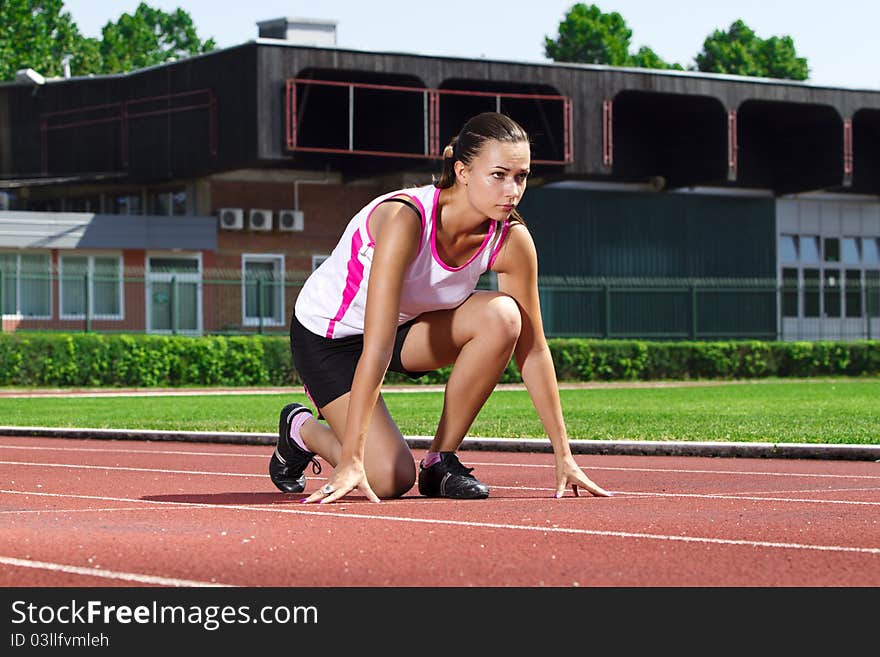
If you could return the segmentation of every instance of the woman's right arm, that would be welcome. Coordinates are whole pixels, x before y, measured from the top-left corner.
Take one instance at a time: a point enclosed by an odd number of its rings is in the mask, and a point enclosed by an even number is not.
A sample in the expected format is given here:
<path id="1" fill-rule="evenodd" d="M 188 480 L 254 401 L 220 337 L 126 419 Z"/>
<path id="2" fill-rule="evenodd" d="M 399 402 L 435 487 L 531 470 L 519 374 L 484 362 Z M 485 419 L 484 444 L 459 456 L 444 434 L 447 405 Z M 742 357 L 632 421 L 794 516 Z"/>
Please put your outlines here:
<path id="1" fill-rule="evenodd" d="M 421 235 L 421 218 L 410 207 L 397 203 L 384 203 L 375 210 L 370 219 L 370 232 L 375 242 L 367 289 L 364 340 L 364 347 L 354 374 L 345 429 L 342 439 L 342 455 L 329 482 L 333 487 L 333 493 L 322 498 L 320 493 L 312 494 L 305 502 L 319 501 L 323 503 L 331 502 L 358 488 L 373 502 L 380 501 L 369 486 L 364 469 L 365 443 L 373 412 L 379 396 L 382 383 L 391 359 L 398 323 L 401 293 L 405 270 L 417 252 Z"/>

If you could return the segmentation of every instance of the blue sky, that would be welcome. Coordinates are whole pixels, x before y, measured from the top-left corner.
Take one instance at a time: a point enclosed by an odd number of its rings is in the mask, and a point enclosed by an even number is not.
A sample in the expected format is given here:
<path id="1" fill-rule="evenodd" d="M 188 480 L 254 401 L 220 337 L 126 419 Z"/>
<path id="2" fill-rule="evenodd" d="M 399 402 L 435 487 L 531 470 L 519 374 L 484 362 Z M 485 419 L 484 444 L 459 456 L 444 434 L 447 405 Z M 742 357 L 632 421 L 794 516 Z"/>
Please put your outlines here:
<path id="1" fill-rule="evenodd" d="M 556 37 L 558 24 L 574 3 L 570 0 L 498 0 L 490 3 L 471 0 L 270 0 L 230 3 L 213 0 L 151 0 L 146 4 L 168 11 L 181 7 L 191 14 L 201 39 L 214 38 L 219 47 L 229 47 L 257 38 L 257 21 L 286 17 L 329 20 L 337 22 L 337 47 L 354 49 L 484 58 L 504 61 L 545 62 L 544 36 Z M 877 31 L 880 24 L 880 3 L 875 0 L 738 0 L 732 3 L 715 0 L 605 0 L 595 3 L 605 12 L 618 11 L 632 30 L 633 51 L 646 44 L 666 60 L 688 66 L 701 48 L 704 38 L 717 28 L 725 30 L 739 17 L 763 38 L 786 35 L 793 37 L 798 55 L 807 57 L 811 70 L 809 82 L 827 86 L 880 90 L 880 72 Z M 104 24 L 136 9 L 140 0 L 65 0 L 64 4 L 84 35 L 98 37 Z"/>

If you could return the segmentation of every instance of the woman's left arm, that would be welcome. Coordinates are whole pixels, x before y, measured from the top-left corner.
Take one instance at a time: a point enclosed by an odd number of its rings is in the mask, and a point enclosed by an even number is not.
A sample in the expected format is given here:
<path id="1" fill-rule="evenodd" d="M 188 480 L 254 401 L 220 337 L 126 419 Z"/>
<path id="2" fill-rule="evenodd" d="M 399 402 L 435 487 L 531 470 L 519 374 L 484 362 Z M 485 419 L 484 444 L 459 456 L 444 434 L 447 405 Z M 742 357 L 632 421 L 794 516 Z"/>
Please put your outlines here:
<path id="1" fill-rule="evenodd" d="M 562 497 L 567 484 L 571 484 L 574 494 L 578 495 L 578 487 L 584 488 L 596 496 L 610 496 L 611 494 L 590 480 L 575 462 L 571 452 L 561 406 L 555 369 L 543 329 L 537 283 L 538 270 L 536 249 L 532 237 L 524 224 L 513 224 L 492 268 L 498 275 L 498 290 L 510 296 L 519 304 L 522 320 L 522 328 L 514 353 L 522 378 L 553 448 L 556 462 L 556 498 Z"/>

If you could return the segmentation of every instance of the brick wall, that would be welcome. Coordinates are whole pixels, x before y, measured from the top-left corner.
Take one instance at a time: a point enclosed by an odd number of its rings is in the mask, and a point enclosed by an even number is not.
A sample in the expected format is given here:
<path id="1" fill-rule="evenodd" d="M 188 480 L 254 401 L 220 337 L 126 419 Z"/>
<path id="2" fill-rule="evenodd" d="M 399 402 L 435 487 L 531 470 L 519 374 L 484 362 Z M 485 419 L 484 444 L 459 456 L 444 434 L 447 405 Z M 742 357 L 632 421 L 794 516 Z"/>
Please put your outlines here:
<path id="1" fill-rule="evenodd" d="M 294 208 L 294 189 L 291 183 L 268 183 L 211 181 L 211 211 L 215 214 L 220 208 L 229 207 L 242 208 L 246 218 L 249 208 L 265 208 L 275 212 L 273 230 L 265 232 L 244 230 L 239 231 L 219 230 L 216 256 L 216 268 L 241 270 L 241 253 L 271 253 L 284 254 L 287 272 L 311 272 L 311 255 L 328 254 L 335 245 L 351 217 L 373 198 L 390 190 L 376 185 L 354 185 L 334 184 L 322 185 L 306 184 L 299 187 L 299 208 L 304 214 L 304 232 L 282 232 L 277 229 L 277 210 Z"/>

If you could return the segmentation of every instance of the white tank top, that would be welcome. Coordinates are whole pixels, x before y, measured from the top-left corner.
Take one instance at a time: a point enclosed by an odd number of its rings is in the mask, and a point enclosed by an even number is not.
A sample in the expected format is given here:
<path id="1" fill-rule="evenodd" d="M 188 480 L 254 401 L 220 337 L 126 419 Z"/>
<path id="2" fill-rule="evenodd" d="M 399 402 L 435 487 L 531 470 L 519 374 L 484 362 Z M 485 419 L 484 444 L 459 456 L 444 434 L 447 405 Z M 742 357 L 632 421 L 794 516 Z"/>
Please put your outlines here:
<path id="1" fill-rule="evenodd" d="M 399 325 L 425 312 L 457 307 L 474 291 L 480 276 L 492 266 L 509 228 L 509 222 L 492 221 L 482 244 L 468 262 L 459 267 L 451 267 L 442 261 L 436 249 L 436 214 L 440 189 L 429 185 L 423 187 L 404 189 L 385 194 L 373 200 L 353 217 L 330 256 L 309 276 L 298 296 L 294 312 L 300 323 L 315 334 L 329 338 L 339 338 L 363 333 L 367 291 L 373 251 L 375 243 L 368 229 L 369 217 L 382 201 L 403 193 L 411 198 L 421 213 L 422 229 L 418 253 L 405 272 L 397 321 Z"/>

